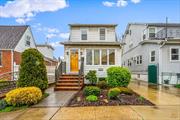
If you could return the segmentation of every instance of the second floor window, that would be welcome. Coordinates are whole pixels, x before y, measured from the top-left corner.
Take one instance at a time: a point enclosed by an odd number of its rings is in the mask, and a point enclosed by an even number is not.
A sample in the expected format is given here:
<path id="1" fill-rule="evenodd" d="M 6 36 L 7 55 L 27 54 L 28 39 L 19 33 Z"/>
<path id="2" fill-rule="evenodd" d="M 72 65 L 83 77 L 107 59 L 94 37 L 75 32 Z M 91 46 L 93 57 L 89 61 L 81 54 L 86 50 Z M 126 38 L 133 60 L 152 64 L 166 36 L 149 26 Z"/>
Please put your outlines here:
<path id="1" fill-rule="evenodd" d="M 81 40 L 87 40 L 87 29 L 82 29 L 81 32 Z"/>
<path id="2" fill-rule="evenodd" d="M 155 61 L 155 51 L 151 51 L 150 57 L 150 61 L 153 62 Z"/>
<path id="3" fill-rule="evenodd" d="M 30 46 L 31 43 L 30 42 L 31 37 L 30 36 L 26 36 L 26 41 L 25 45 L 28 46 Z"/>
<path id="4" fill-rule="evenodd" d="M 149 28 L 149 37 L 151 38 L 155 38 L 155 28 Z"/>
<path id="5" fill-rule="evenodd" d="M 179 49 L 177 48 L 171 48 L 171 56 L 170 56 L 172 61 L 176 61 L 180 60 L 179 55 L 180 57 L 179 53 Z"/>
<path id="6" fill-rule="evenodd" d="M 105 35 L 106 31 L 105 33 L 105 28 L 100 28 L 100 40 L 105 40 Z"/>
<path id="7" fill-rule="evenodd" d="M 2 52 L 0 50 L 0 66 L 2 66 Z"/>

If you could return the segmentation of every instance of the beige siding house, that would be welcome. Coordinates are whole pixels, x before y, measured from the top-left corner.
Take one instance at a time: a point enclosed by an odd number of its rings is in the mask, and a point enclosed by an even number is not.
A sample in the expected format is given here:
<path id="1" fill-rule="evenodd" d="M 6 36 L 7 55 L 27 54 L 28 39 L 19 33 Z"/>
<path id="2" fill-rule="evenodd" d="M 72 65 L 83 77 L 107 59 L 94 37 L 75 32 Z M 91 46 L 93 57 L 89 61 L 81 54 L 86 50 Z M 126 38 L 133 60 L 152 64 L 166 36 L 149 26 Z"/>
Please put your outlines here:
<path id="1" fill-rule="evenodd" d="M 97 72 L 97 76 L 100 77 L 105 77 L 106 75 L 106 70 L 111 66 L 121 66 L 121 54 L 122 50 L 121 49 L 121 45 L 117 38 L 116 33 L 116 24 L 70 24 L 70 35 L 69 39 L 70 40 L 60 43 L 64 45 L 64 59 L 66 63 L 66 73 L 71 73 L 75 74 L 79 71 L 82 60 L 84 60 L 84 75 L 85 73 L 86 75 L 89 70 L 96 70 Z"/>

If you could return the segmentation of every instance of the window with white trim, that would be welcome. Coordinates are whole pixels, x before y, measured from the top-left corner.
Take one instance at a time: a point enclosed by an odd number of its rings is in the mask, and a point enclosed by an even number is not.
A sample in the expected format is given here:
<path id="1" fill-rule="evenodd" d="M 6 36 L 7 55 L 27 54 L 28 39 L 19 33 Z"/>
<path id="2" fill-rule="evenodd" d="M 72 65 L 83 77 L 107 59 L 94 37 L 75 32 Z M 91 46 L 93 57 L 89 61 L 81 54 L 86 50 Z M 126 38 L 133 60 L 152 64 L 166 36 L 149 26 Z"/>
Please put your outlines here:
<path id="1" fill-rule="evenodd" d="M 149 28 L 149 37 L 151 38 L 155 38 L 155 28 Z"/>
<path id="2" fill-rule="evenodd" d="M 2 51 L 0 51 L 0 66 L 2 66 Z"/>
<path id="3" fill-rule="evenodd" d="M 25 44 L 26 46 L 30 46 L 31 42 L 30 41 L 31 37 L 28 35 L 26 36 L 26 40 Z"/>
<path id="4" fill-rule="evenodd" d="M 155 61 L 155 51 L 151 51 L 150 56 L 150 61 L 153 62 Z"/>
<path id="5" fill-rule="evenodd" d="M 171 56 L 170 57 L 171 61 L 176 61 L 180 60 L 180 56 L 179 58 L 180 54 L 179 49 L 177 48 L 171 48 Z"/>
<path id="6" fill-rule="evenodd" d="M 103 65 L 107 65 L 107 50 L 105 49 L 103 49 L 101 53 L 101 61 L 102 59 L 101 64 Z"/>
<path id="7" fill-rule="evenodd" d="M 86 65 L 92 65 L 92 50 L 88 49 L 86 51 Z"/>
<path id="8" fill-rule="evenodd" d="M 99 65 L 100 63 L 100 50 L 94 50 L 94 65 Z"/>
<path id="9" fill-rule="evenodd" d="M 87 29 L 81 29 L 81 40 L 87 40 Z"/>
<path id="10" fill-rule="evenodd" d="M 100 40 L 105 40 L 106 29 L 104 28 L 100 28 Z"/>
<path id="11" fill-rule="evenodd" d="M 142 55 L 138 56 L 136 58 L 136 64 L 138 65 L 142 64 Z"/>

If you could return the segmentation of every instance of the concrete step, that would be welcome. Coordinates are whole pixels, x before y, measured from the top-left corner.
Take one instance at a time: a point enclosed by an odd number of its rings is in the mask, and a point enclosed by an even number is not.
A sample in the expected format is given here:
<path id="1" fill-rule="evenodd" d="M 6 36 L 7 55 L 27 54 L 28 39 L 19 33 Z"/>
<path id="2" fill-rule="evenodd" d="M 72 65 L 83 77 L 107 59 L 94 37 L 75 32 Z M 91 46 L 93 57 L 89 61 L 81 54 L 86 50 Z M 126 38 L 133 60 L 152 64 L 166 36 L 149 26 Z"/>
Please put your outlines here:
<path id="1" fill-rule="evenodd" d="M 70 91 L 82 89 L 82 87 L 78 88 L 80 87 L 76 87 L 68 86 L 64 87 L 60 86 L 62 87 L 55 87 L 54 90 L 56 91 L 61 90 L 61 91 L 65 90 L 68 91 L 66 90 Z"/>
<path id="2" fill-rule="evenodd" d="M 56 86 L 79 86 L 79 83 L 56 83 Z M 80 86 L 82 86 L 83 85 L 81 81 Z"/>
<path id="3" fill-rule="evenodd" d="M 83 80 L 80 80 L 80 81 L 76 79 L 72 80 L 73 79 L 69 80 L 58 80 L 57 83 L 74 83 L 83 82 Z"/>

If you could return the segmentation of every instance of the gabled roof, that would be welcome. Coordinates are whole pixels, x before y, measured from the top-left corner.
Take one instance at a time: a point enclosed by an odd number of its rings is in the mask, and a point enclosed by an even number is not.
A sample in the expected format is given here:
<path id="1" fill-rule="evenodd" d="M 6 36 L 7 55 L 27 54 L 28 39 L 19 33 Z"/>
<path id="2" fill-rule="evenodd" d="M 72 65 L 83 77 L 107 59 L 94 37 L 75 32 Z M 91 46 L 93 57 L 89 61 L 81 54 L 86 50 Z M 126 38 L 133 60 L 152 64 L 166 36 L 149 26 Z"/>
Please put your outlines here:
<path id="1" fill-rule="evenodd" d="M 26 30 L 27 30 L 28 26 L 0 26 L 0 49 L 15 49 L 16 46 L 20 40 Z"/>
<path id="2" fill-rule="evenodd" d="M 118 25 L 116 24 L 69 24 L 70 27 L 116 27 Z"/>
<path id="3" fill-rule="evenodd" d="M 51 48 L 53 51 L 54 49 L 51 45 L 47 44 L 36 44 L 37 47 L 44 47 Z"/>

